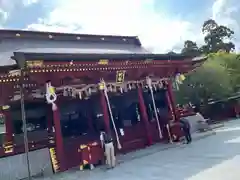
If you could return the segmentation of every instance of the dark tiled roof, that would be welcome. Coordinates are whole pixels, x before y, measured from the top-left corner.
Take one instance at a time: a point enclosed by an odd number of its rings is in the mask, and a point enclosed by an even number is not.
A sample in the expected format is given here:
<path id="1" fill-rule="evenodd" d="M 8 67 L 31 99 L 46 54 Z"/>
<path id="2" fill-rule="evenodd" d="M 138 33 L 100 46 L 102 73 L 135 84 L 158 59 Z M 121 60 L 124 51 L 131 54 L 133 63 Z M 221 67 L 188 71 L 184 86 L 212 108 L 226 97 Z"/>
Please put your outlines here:
<path id="1" fill-rule="evenodd" d="M 182 60 L 192 58 L 177 54 L 152 54 L 142 47 L 138 37 L 120 36 L 90 35 L 78 34 L 59 33 L 45 32 L 27 31 L 13 30 L 0 30 L 0 42 L 2 39 L 2 45 L 1 43 L 3 49 L 0 55 L 0 66 L 7 66 L 14 65 L 15 61 L 9 58 L 15 56 L 14 59 L 17 59 L 16 54 L 20 55 L 24 60 L 47 60 L 51 61 L 58 60 L 67 61 L 76 60 L 98 60 L 103 58 L 117 60 L 143 60 L 147 59 L 162 60 Z"/>
<path id="2" fill-rule="evenodd" d="M 1 29 L 0 32 L 0 39 L 8 38 L 17 39 L 21 38 L 23 39 L 48 40 L 50 39 L 56 41 L 71 41 L 90 42 L 94 42 L 103 43 L 107 42 L 109 43 L 126 44 L 130 44 L 134 45 L 141 46 L 141 43 L 137 36 L 124 36 L 104 35 L 97 35 L 83 34 L 63 33 L 50 32 L 32 31 L 15 30 L 11 30 Z"/>
<path id="3" fill-rule="evenodd" d="M 137 37 L 123 36 L 90 35 L 84 34 L 54 33 L 50 32 L 22 31 L 20 30 L 0 30 L 0 66 L 8 66 L 13 65 L 16 63 L 9 57 L 13 56 L 14 51 L 28 52 L 49 53 L 90 53 L 88 54 L 97 53 L 125 53 L 130 51 L 133 53 L 145 53 L 147 52 L 141 45 L 140 41 Z"/>

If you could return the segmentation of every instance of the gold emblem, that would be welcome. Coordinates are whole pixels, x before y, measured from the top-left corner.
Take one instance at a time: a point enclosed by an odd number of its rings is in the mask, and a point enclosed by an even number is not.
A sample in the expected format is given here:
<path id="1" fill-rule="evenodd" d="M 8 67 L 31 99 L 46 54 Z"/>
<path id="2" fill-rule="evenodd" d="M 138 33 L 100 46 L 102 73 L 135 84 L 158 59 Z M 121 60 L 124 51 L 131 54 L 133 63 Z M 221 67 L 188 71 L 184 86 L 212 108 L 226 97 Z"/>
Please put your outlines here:
<path id="1" fill-rule="evenodd" d="M 126 71 L 117 71 L 116 76 L 116 83 L 123 83 L 124 82 L 125 72 Z"/>
<path id="2" fill-rule="evenodd" d="M 26 61 L 26 64 L 27 68 L 31 68 L 42 67 L 43 65 L 43 61 L 41 60 L 35 60 L 33 61 Z"/>
<path id="3" fill-rule="evenodd" d="M 98 63 L 100 65 L 108 65 L 109 61 L 108 59 L 100 59 Z"/>

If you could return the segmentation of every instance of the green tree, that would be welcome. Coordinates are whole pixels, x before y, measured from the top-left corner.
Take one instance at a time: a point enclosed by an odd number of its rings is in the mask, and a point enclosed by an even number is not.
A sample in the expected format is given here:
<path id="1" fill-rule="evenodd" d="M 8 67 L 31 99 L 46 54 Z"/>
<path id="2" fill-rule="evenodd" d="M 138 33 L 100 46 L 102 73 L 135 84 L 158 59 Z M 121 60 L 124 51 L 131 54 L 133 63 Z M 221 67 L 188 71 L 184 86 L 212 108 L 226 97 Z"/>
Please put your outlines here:
<path id="1" fill-rule="evenodd" d="M 231 42 L 231 39 L 234 34 L 234 31 L 227 27 L 222 25 L 218 25 L 215 20 L 210 19 L 206 21 L 205 21 L 202 27 L 202 32 L 205 36 L 204 39 L 205 45 L 204 45 L 200 48 L 201 52 L 208 54 L 209 53 L 217 52 L 220 50 L 227 51 L 225 52 L 230 52 L 234 50 L 235 48 L 235 46 L 233 42 Z"/>
<path id="2" fill-rule="evenodd" d="M 190 101 L 197 104 L 201 102 L 201 103 L 205 103 L 209 101 L 207 100 L 213 99 L 217 100 L 231 95 L 233 91 L 231 84 L 230 78 L 231 78 L 226 72 L 226 71 L 225 67 L 220 64 L 220 63 L 216 61 L 216 59 L 209 58 L 207 62 L 205 62 L 202 66 L 198 68 L 194 71 L 187 75 L 186 79 L 183 84 L 179 86 L 179 91 L 176 91 L 176 98 L 179 103 L 185 103 Z"/>
<path id="3" fill-rule="evenodd" d="M 198 56 L 200 53 L 199 49 L 196 42 L 190 41 L 192 40 L 188 40 L 184 42 L 184 46 L 181 52 L 182 54 L 192 56 Z"/>
<path id="4" fill-rule="evenodd" d="M 217 22 L 211 19 L 205 21 L 202 27 L 202 31 L 205 36 L 204 39 L 205 44 L 199 49 L 195 42 L 189 40 L 184 42 L 184 46 L 182 50 L 183 54 L 196 56 L 200 54 L 198 53 L 208 54 L 208 60 L 200 67 L 195 70 L 195 71 L 188 74 L 186 79 L 182 85 L 180 85 L 180 90 L 176 92 L 176 98 L 179 103 L 185 103 L 190 101 L 197 104 L 201 102 L 206 103 L 210 99 L 218 100 L 232 95 L 232 94 L 240 91 L 240 55 L 235 54 L 230 52 L 234 50 L 235 46 L 231 41 L 231 39 L 234 33 L 231 29 L 225 26 L 217 24 Z"/>
<path id="5" fill-rule="evenodd" d="M 166 54 L 170 55 L 177 55 L 177 53 L 173 51 L 171 51 Z"/>
<path id="6" fill-rule="evenodd" d="M 235 53 L 227 53 L 221 52 L 219 53 L 214 53 L 209 55 L 209 58 L 213 61 L 218 62 L 224 69 L 225 67 L 226 74 L 230 77 L 231 85 L 234 91 L 237 92 L 240 90 L 240 55 Z"/>

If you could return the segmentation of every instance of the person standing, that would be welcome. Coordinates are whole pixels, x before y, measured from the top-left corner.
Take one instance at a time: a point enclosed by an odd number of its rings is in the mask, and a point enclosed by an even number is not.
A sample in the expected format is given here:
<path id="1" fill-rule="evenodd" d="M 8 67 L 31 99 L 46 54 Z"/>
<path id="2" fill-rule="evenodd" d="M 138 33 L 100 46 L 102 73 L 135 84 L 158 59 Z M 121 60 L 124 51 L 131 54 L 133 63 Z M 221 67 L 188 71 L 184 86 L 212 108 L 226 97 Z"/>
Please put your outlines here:
<path id="1" fill-rule="evenodd" d="M 104 133 L 106 132 L 101 132 L 100 137 L 101 142 L 104 149 L 104 151 L 106 158 L 106 163 L 109 169 L 110 168 L 114 168 L 116 165 L 115 148 L 114 150 L 113 140 L 110 134 Z"/>
<path id="2" fill-rule="evenodd" d="M 171 138 L 168 136 L 170 135 L 168 131 L 169 131 L 169 117 L 168 119 L 169 112 L 167 104 L 163 101 L 164 102 L 158 102 L 158 107 L 157 109 L 159 117 L 159 121 L 162 131 L 164 140 L 168 141 L 167 142 L 171 141 Z"/>
<path id="3" fill-rule="evenodd" d="M 184 134 L 187 145 L 188 144 L 192 142 L 191 132 L 191 128 L 190 124 L 188 120 L 184 118 L 181 118 L 179 122 L 180 124 L 180 126 Z"/>

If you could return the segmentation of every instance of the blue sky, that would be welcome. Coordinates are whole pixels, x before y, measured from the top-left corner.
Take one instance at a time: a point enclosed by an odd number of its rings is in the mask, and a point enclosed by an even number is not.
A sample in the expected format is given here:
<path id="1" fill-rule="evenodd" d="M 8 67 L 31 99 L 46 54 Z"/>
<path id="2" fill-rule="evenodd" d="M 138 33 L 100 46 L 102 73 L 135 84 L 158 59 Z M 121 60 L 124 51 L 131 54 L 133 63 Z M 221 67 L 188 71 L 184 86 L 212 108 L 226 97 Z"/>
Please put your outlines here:
<path id="1" fill-rule="evenodd" d="M 202 43 L 202 35 L 200 30 L 203 22 L 209 18 L 215 18 L 219 23 L 230 26 L 236 32 L 235 39 L 237 45 L 240 39 L 239 22 L 238 17 L 240 5 L 236 0 L 146 0 L 67 0 L 4 0 L 0 0 L 0 27 L 10 29 L 25 29 L 47 31 L 88 33 L 99 34 L 138 35 L 146 47 L 152 50 L 160 52 L 180 49 L 183 41 L 188 39 Z"/>
<path id="2" fill-rule="evenodd" d="M 205 10 L 211 8 L 211 4 L 215 3 L 214 2 L 214 0 L 198 0 L 200 1 L 194 0 L 159 0 L 155 2 L 157 11 L 158 10 L 162 10 L 167 12 L 170 14 L 180 14 L 180 15 L 189 17 L 190 16 L 199 16 L 202 12 L 203 11 L 207 11 Z"/>
<path id="3" fill-rule="evenodd" d="M 9 8 L 8 5 L 5 5 L 5 8 L 3 7 L 4 10 L 9 13 L 8 18 L 2 24 L 4 28 L 17 29 L 23 29 L 27 27 L 30 24 L 37 22 L 39 18 L 41 18 L 47 16 L 50 11 L 54 9 L 54 5 L 53 3 L 51 4 L 48 3 L 48 0 L 44 0 L 36 1 L 36 3 L 32 3 L 27 5 L 23 3 L 25 2 L 23 0 L 21 3 L 21 0 L 15 0 L 16 3 L 12 3 L 14 4 L 12 8 Z M 8 4 L 7 0 L 5 4 Z"/>

